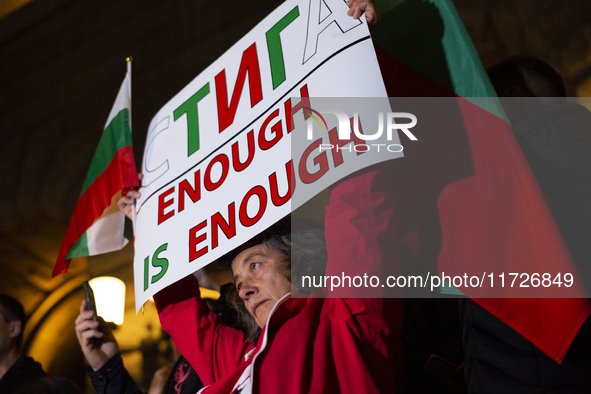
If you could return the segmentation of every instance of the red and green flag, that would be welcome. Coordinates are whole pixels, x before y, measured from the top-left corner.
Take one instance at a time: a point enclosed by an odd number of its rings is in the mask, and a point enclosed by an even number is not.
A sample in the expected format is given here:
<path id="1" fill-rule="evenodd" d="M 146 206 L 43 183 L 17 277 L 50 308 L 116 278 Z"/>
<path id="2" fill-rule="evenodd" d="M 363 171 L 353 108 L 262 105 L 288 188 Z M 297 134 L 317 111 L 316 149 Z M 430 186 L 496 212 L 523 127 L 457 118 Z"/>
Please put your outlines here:
<path id="1" fill-rule="evenodd" d="M 57 259 L 52 276 L 66 273 L 72 258 L 95 255 L 120 250 L 129 242 L 123 237 L 124 223 L 124 216 L 117 206 L 117 201 L 121 197 L 123 189 L 140 187 L 132 148 L 131 129 L 131 62 L 128 62 L 128 69 L 126 75 L 110 113 L 83 185 L 80 197 L 76 205 Z"/>
<path id="2" fill-rule="evenodd" d="M 508 121 L 470 39 L 455 9 L 450 0 L 377 0 L 383 18 L 372 34 L 386 88 L 390 97 L 455 97 L 458 103 L 456 112 L 463 125 L 462 130 L 430 130 L 428 135 L 422 135 L 418 143 L 405 145 L 405 158 L 392 165 L 392 177 L 401 185 L 396 217 L 402 250 L 437 273 L 468 272 L 478 265 L 482 272 L 544 272 L 544 268 L 561 266 L 567 272 L 577 271 L 532 172 L 515 139 Z M 521 334 L 552 358 L 560 362 L 578 331 L 591 312 L 591 302 L 586 298 L 476 298 L 466 293 L 495 316 Z"/>

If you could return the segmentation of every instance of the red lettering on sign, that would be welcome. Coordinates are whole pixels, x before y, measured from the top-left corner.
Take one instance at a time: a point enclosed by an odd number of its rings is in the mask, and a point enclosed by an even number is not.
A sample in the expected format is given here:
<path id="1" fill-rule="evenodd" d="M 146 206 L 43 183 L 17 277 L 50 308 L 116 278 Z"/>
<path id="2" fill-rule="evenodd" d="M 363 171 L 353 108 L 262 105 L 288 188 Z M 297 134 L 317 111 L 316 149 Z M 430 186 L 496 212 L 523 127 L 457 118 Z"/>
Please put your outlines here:
<path id="1" fill-rule="evenodd" d="M 258 222 L 265 212 L 267 205 L 267 196 L 266 191 L 263 186 L 257 185 L 248 191 L 241 203 L 239 213 L 239 219 L 243 226 L 248 227 L 252 226 Z M 250 199 L 253 195 L 257 195 L 259 199 L 259 206 L 256 215 L 252 218 L 248 216 L 247 210 L 247 206 Z"/>
<path id="2" fill-rule="evenodd" d="M 184 211 L 185 207 L 185 194 L 187 194 L 194 204 L 195 203 L 200 200 L 201 196 L 200 189 L 200 170 L 197 170 L 194 174 L 194 180 L 195 188 L 193 188 L 187 180 L 181 181 L 179 185 L 178 200 L 179 200 L 178 207 L 178 212 Z"/>
<path id="3" fill-rule="evenodd" d="M 207 238 L 207 233 L 204 233 L 198 236 L 197 237 L 197 232 L 201 230 L 206 227 L 207 221 L 205 220 L 189 230 L 189 260 L 190 262 L 205 254 L 208 250 L 207 246 L 204 247 L 198 250 L 195 249 L 199 243 L 204 242 Z"/>
<path id="4" fill-rule="evenodd" d="M 293 194 L 295 186 L 295 180 L 293 175 L 294 173 L 292 160 L 291 160 L 285 164 L 286 169 L 288 182 L 288 190 L 284 196 L 280 196 L 278 189 L 277 176 L 275 172 L 269 176 L 270 188 L 271 200 L 276 207 L 280 206 L 288 202 Z"/>
<path id="5" fill-rule="evenodd" d="M 235 142 L 232 146 L 232 160 L 234 169 L 236 172 L 240 172 L 247 168 L 252 161 L 254 157 L 255 153 L 254 134 L 254 129 L 248 132 L 247 136 L 248 156 L 245 162 L 243 164 L 240 160 L 239 148 L 238 142 Z"/>
<path id="6" fill-rule="evenodd" d="M 286 129 L 288 134 L 295 128 L 294 124 L 293 117 L 296 112 L 305 107 L 311 108 L 310 101 L 308 93 L 307 84 L 300 89 L 301 101 L 293 107 L 291 105 L 291 99 L 287 99 L 284 104 L 286 120 Z M 304 119 L 309 119 L 310 115 L 304 112 Z"/>
<path id="7" fill-rule="evenodd" d="M 236 235 L 235 208 L 235 204 L 233 201 L 228 207 L 228 222 L 226 222 L 222 215 L 218 212 L 211 217 L 212 237 L 212 250 L 218 246 L 218 226 L 222 231 L 228 240 Z"/>
<path id="8" fill-rule="evenodd" d="M 228 93 L 224 68 L 215 78 L 217 105 L 218 111 L 219 131 L 220 133 L 233 123 L 236 112 L 246 78 L 248 72 L 248 77 L 251 107 L 253 107 L 262 100 L 262 89 L 260 72 L 258 59 L 255 42 L 250 47 L 245 50 L 242 57 L 232 97 L 228 107 Z"/>
<path id="9" fill-rule="evenodd" d="M 205 188 L 209 191 L 213 191 L 221 186 L 225 180 L 228 174 L 229 168 L 229 161 L 228 157 L 224 154 L 220 154 L 213 159 L 208 165 L 205 172 L 204 179 L 204 184 Z M 222 174 L 220 178 L 216 183 L 212 182 L 211 177 L 211 170 L 214 164 L 219 162 L 222 166 Z"/>
<path id="10" fill-rule="evenodd" d="M 311 152 L 312 152 L 318 148 L 322 142 L 322 139 L 318 139 L 311 144 L 305 151 L 302 156 L 299 163 L 299 171 L 300 179 L 305 183 L 309 184 L 314 182 L 324 175 L 329 169 L 328 161 L 327 159 L 326 152 L 321 153 L 313 159 L 313 163 L 320 168 L 316 172 L 312 173 L 309 172 L 306 165 Z"/>
<path id="11" fill-rule="evenodd" d="M 271 141 L 268 141 L 265 137 L 265 133 L 268 126 L 272 119 L 276 118 L 279 114 L 279 110 L 277 109 L 267 117 L 262 125 L 258 136 L 259 146 L 262 150 L 267 150 L 274 146 L 283 136 L 282 128 L 280 119 L 273 125 L 271 129 L 275 135 Z"/>
<path id="12" fill-rule="evenodd" d="M 171 188 L 165 191 L 159 195 L 158 200 L 158 226 L 166 220 L 170 218 L 175 215 L 174 209 L 164 214 L 165 209 L 174 203 L 174 198 L 169 199 L 171 200 L 165 201 L 166 197 L 174 192 L 175 188 L 171 186 Z"/>

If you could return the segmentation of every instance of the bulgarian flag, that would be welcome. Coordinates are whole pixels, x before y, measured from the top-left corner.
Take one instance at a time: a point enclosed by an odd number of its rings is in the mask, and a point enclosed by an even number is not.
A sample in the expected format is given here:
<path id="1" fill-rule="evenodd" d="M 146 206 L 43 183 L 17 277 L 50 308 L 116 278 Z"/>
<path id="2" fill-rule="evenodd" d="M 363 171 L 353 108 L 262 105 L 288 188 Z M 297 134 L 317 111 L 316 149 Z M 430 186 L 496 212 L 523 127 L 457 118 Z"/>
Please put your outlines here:
<path id="1" fill-rule="evenodd" d="M 456 275 L 477 270 L 481 273 L 538 272 L 558 268 L 564 273 L 577 271 L 534 176 L 515 139 L 507 119 L 469 37 L 450 0 L 377 0 L 383 18 L 372 34 L 385 84 L 390 97 L 451 97 L 457 100 L 457 115 L 463 125 L 463 130 L 431 130 L 421 135 L 419 143 L 405 145 L 405 158 L 393 161 L 391 177 L 401 186 L 396 197 L 396 221 L 402 250 L 434 272 Z M 463 292 L 534 344 L 554 360 L 561 362 L 578 331 L 591 312 L 591 303 L 584 292 L 577 298 L 479 298 L 478 291 L 461 288 Z"/>
<path id="2" fill-rule="evenodd" d="M 138 188 L 139 182 L 132 148 L 131 129 L 131 62 L 128 58 L 128 67 L 126 75 L 110 113 L 83 185 L 80 197 L 76 205 L 57 259 L 52 276 L 67 273 L 71 258 L 95 255 L 122 249 L 129 242 L 123 237 L 124 223 L 124 215 L 117 206 L 117 202 L 125 188 Z"/>

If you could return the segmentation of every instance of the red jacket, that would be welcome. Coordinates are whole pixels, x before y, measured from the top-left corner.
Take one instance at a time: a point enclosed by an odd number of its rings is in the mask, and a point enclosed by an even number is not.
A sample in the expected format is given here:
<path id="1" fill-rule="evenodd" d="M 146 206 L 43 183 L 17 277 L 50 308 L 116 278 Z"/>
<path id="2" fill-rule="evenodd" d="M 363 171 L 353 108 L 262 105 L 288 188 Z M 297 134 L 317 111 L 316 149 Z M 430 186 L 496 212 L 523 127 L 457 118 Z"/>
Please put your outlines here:
<path id="1" fill-rule="evenodd" d="M 203 393 L 231 393 L 239 381 L 250 380 L 253 392 L 268 393 L 381 393 L 396 392 L 400 386 L 403 354 L 400 335 L 402 326 L 402 300 L 377 298 L 291 298 L 281 304 L 271 316 L 252 354 L 253 347 L 241 332 L 225 326 L 198 298 L 198 282 L 192 275 L 157 293 L 155 297 L 162 326 L 172 337 L 178 350 L 187 358 L 207 387 Z M 381 240 L 395 236 L 391 222 L 390 199 L 387 192 L 376 191 L 381 179 L 380 171 L 373 171 L 344 181 L 333 189 L 325 223 L 329 258 L 327 272 L 340 273 L 338 267 L 350 266 L 362 267 L 367 275 L 382 274 L 382 267 L 395 265 L 397 250 L 379 247 Z M 248 383 L 242 393 L 250 391 Z"/>

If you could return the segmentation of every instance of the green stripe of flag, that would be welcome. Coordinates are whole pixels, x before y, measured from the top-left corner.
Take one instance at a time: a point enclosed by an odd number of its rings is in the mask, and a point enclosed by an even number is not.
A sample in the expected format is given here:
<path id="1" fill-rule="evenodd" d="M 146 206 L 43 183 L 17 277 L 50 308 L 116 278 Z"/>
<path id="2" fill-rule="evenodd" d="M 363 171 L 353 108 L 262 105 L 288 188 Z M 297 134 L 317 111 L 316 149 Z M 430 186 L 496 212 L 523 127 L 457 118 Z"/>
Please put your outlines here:
<path id="1" fill-rule="evenodd" d="M 121 148 L 125 146 L 131 146 L 132 142 L 129 121 L 129 110 L 125 107 L 116 115 L 104 130 L 93 158 L 88 172 L 84 182 L 81 194 L 82 195 L 86 190 L 106 168 L 112 160 L 116 152 Z"/>
<path id="2" fill-rule="evenodd" d="M 497 97 L 482 65 L 470 38 L 453 5 L 448 0 L 377 0 L 377 4 L 382 12 L 382 19 L 372 34 L 374 41 L 391 54 L 425 76 L 458 95 L 465 98 L 484 109 L 506 120 L 504 112 L 497 100 L 473 100 L 479 97 Z M 448 67 L 439 67 L 443 62 Z"/>
<path id="3" fill-rule="evenodd" d="M 88 256 L 90 255 L 87 242 L 87 236 L 85 231 L 77 242 L 71 247 L 66 256 L 66 260 L 69 259 L 79 257 Z"/>

